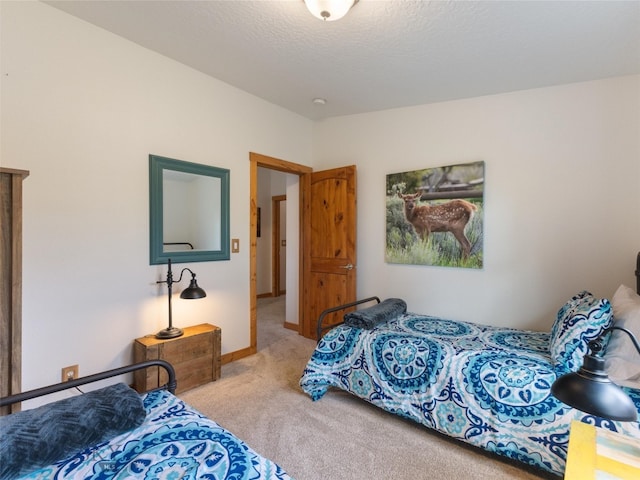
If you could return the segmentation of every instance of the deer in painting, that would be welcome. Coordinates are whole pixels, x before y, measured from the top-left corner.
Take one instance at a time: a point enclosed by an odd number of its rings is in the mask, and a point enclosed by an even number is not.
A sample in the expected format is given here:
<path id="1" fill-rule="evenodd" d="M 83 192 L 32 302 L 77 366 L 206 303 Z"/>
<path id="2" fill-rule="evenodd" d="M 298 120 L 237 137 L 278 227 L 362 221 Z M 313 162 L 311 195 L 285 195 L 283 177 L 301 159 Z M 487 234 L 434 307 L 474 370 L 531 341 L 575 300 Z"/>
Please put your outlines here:
<path id="1" fill-rule="evenodd" d="M 465 229 L 477 208 L 473 203 L 460 199 L 455 199 L 442 204 L 434 205 L 417 205 L 422 193 L 409 194 L 405 195 L 398 193 L 399 197 L 404 201 L 404 211 L 405 217 L 423 241 L 427 240 L 430 232 L 448 232 L 452 233 L 462 248 L 462 257 L 467 259 L 471 250 L 471 244 L 465 234 Z"/>

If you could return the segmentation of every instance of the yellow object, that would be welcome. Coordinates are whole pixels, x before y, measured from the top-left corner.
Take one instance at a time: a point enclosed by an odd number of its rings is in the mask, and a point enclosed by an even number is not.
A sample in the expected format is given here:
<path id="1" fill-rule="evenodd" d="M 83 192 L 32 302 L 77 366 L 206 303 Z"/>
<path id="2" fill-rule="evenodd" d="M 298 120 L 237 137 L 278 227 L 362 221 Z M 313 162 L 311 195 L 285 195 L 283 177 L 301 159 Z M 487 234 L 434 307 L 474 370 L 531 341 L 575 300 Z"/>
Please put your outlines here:
<path id="1" fill-rule="evenodd" d="M 624 435 L 577 421 L 573 421 L 571 426 L 567 461 L 564 480 L 640 480 L 640 441 Z"/>

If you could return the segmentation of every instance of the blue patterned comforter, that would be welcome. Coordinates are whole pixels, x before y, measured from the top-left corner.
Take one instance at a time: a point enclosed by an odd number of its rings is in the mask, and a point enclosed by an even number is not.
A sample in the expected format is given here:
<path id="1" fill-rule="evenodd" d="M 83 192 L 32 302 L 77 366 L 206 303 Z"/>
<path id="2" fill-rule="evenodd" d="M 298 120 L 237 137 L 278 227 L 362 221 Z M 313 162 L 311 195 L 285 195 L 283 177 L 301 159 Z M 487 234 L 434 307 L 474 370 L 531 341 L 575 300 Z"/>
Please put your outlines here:
<path id="1" fill-rule="evenodd" d="M 23 478 L 38 479 L 126 479 L 132 478 L 151 479 L 217 479 L 249 480 L 258 479 L 282 480 L 291 479 L 277 464 L 259 455 L 246 444 L 213 421 L 200 414 L 173 395 L 165 391 L 155 391 L 145 395 L 143 401 L 148 416 L 139 428 L 116 437 L 109 441 L 84 450 L 69 458 L 34 472 Z"/>
<path id="2" fill-rule="evenodd" d="M 410 419 L 460 440 L 521 462 L 559 475 L 563 475 L 567 452 L 570 422 L 575 419 L 640 438 L 640 425 L 636 422 L 614 422 L 577 411 L 555 399 L 549 390 L 557 376 L 567 373 L 554 367 L 549 352 L 549 334 L 486 326 L 408 313 L 371 330 L 364 330 L 341 325 L 328 332 L 318 344 L 304 371 L 300 384 L 313 400 L 319 400 L 331 386 L 340 388 L 390 412 Z M 640 412 L 640 390 L 627 390 Z"/>

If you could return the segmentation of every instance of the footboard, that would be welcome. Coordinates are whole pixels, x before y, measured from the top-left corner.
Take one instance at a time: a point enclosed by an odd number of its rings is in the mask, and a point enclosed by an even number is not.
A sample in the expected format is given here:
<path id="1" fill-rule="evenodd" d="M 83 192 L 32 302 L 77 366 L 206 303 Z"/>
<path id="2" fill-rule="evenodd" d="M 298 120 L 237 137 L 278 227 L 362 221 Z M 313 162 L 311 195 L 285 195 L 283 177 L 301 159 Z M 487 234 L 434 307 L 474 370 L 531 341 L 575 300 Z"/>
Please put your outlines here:
<path id="1" fill-rule="evenodd" d="M 316 335 L 318 343 L 322 336 L 323 330 L 328 330 L 334 327 L 343 323 L 344 322 L 340 322 L 329 325 L 323 325 L 324 319 L 328 314 L 347 309 L 355 306 L 373 301 L 376 301 L 379 305 L 380 300 L 377 296 L 374 296 L 341 305 L 324 310 L 319 316 L 317 322 Z"/>
<path id="2" fill-rule="evenodd" d="M 163 360 L 150 360 L 134 364 L 79 378 L 16 394 L 2 398 L 0 398 L 0 407 L 10 405 L 31 399 L 61 391 L 105 379 L 153 366 L 158 366 L 163 368 L 167 371 L 168 377 L 168 383 L 158 389 L 165 389 L 174 394 L 177 385 L 175 371 L 172 365 Z"/>
<path id="3" fill-rule="evenodd" d="M 0 417 L 0 479 L 27 478 L 50 478 L 71 480 L 90 478 L 114 479 L 119 478 L 246 478 L 266 480 L 290 480 L 289 476 L 274 462 L 260 455 L 233 434 L 185 403 L 173 394 L 176 384 L 174 369 L 167 361 L 151 360 L 3 398 L 0 404 L 7 405 L 150 367 L 165 369 L 168 375 L 168 384 L 141 395 L 118 379 L 111 385 L 53 401 L 40 406 Z"/>

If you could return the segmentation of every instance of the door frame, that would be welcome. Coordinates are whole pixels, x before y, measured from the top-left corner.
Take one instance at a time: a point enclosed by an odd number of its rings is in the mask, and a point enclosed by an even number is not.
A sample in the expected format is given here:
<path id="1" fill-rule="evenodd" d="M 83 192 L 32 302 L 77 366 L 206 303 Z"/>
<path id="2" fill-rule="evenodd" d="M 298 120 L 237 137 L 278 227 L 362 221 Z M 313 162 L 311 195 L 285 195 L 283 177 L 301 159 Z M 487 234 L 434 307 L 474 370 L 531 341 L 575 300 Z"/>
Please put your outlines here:
<path id="1" fill-rule="evenodd" d="M 299 191 L 300 199 L 299 203 L 300 229 L 300 247 L 298 266 L 299 274 L 298 297 L 298 333 L 302 332 L 303 322 L 303 300 L 304 288 L 302 246 L 304 242 L 305 235 L 309 235 L 306 231 L 303 201 L 307 196 L 312 168 L 284 160 L 256 153 L 250 151 L 249 155 L 250 165 L 250 253 L 249 291 L 250 311 L 250 346 L 245 356 L 257 353 L 257 218 L 258 167 L 261 167 L 286 173 L 295 174 L 300 177 L 300 186 Z"/>
<path id="2" fill-rule="evenodd" d="M 282 273 L 280 265 L 281 240 L 280 230 L 282 221 L 280 213 L 281 207 L 281 202 L 286 201 L 286 195 L 277 195 L 272 197 L 272 213 L 271 211 L 272 220 L 272 297 L 277 297 L 284 293 L 281 287 L 281 277 Z"/>

